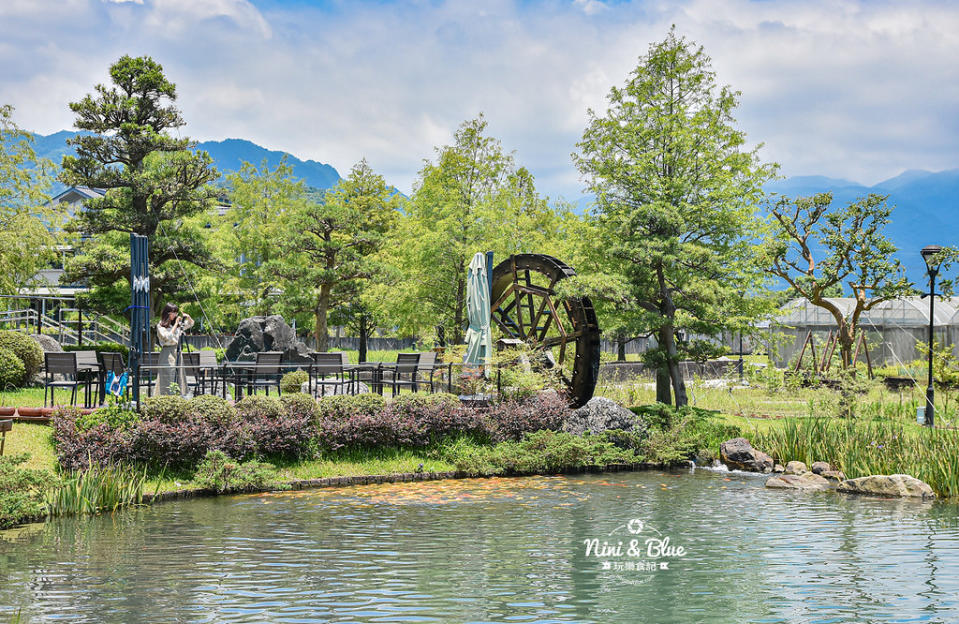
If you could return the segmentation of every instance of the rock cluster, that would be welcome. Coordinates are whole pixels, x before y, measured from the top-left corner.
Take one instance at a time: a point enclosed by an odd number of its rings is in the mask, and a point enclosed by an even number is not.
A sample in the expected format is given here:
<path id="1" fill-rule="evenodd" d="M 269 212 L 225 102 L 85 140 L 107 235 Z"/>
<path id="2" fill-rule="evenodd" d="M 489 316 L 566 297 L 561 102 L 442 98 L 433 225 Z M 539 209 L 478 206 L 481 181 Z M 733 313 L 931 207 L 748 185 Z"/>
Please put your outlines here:
<path id="1" fill-rule="evenodd" d="M 582 435 L 587 432 L 594 435 L 613 429 L 622 430 L 644 438 L 648 437 L 648 429 L 646 423 L 637 415 L 613 401 L 604 397 L 594 397 L 583 406 L 570 412 L 563 425 L 563 431 L 577 435 Z"/>
<path id="2" fill-rule="evenodd" d="M 834 489 L 839 492 L 879 496 L 930 499 L 936 496 L 929 485 L 909 475 L 900 474 L 888 475 L 872 475 L 848 480 L 843 472 L 835 469 L 827 462 L 817 461 L 808 468 L 802 461 L 789 461 L 785 467 L 774 463 L 770 456 L 753 448 L 745 438 L 734 438 L 722 443 L 720 447 L 721 460 L 730 468 L 762 473 L 777 472 L 766 480 L 765 486 L 771 488 L 810 491 Z"/>
<path id="3" fill-rule="evenodd" d="M 296 338 L 294 331 L 278 314 L 270 316 L 255 316 L 244 319 L 239 323 L 235 336 L 226 351 L 226 358 L 231 361 L 254 361 L 257 353 L 263 351 L 282 351 L 284 362 L 305 364 L 310 362 L 307 346 Z"/>

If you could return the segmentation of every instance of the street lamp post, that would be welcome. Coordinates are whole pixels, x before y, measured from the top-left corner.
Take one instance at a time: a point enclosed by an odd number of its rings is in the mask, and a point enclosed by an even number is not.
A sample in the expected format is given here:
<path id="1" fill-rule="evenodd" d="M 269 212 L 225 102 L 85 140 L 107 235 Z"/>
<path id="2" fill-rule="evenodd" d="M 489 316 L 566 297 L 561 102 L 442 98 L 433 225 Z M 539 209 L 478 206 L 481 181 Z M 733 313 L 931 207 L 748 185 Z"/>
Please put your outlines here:
<path id="1" fill-rule="evenodd" d="M 935 281 L 939 268 L 940 260 L 938 256 L 942 250 L 941 246 L 933 245 L 928 245 L 921 250 L 921 254 L 927 266 L 927 272 L 929 276 L 929 317 L 928 340 L 928 386 L 927 384 L 924 424 L 929 427 L 934 427 L 935 408 L 934 403 L 933 353 L 934 337 L 934 315 Z"/>

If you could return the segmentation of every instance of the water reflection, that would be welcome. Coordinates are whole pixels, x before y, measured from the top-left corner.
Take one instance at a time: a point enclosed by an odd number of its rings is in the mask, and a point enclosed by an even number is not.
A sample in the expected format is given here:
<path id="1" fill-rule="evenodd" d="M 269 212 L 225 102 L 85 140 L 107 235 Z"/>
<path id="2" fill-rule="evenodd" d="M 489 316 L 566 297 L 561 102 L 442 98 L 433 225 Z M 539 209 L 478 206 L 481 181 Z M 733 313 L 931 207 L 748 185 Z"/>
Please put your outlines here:
<path id="1" fill-rule="evenodd" d="M 65 520 L 3 536 L 0 549 L 0 623 L 21 606 L 27 621 L 280 622 L 746 622 L 959 621 L 959 514 L 955 505 L 849 498 L 826 493 L 767 492 L 755 476 L 714 473 L 625 473 L 612 475 L 408 483 L 178 502 L 94 519 Z M 586 555 L 584 539 L 617 540 L 628 536 L 623 528 L 629 518 L 643 519 L 645 535 L 667 536 L 689 553 L 670 562 L 669 569 L 650 572 L 604 569 L 602 559 Z"/>

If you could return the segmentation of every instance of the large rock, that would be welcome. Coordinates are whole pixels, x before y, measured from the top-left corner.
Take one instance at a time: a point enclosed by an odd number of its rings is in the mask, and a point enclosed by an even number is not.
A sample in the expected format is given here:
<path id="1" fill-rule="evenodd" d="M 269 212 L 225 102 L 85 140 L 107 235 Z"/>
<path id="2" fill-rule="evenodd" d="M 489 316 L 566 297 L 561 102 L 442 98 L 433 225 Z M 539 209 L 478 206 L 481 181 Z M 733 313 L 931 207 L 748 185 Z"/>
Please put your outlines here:
<path id="1" fill-rule="evenodd" d="M 645 422 L 637 415 L 613 401 L 604 397 L 593 397 L 582 407 L 571 411 L 563 425 L 563 430 L 576 435 L 582 435 L 587 432 L 594 435 L 607 430 L 616 429 L 625 431 L 638 435 L 642 438 L 648 437 L 648 430 Z"/>
<path id="2" fill-rule="evenodd" d="M 891 497 L 935 498 L 935 494 L 929 485 L 909 475 L 900 474 L 892 475 L 872 475 L 843 481 L 837 487 L 837 491 L 860 494 Z"/>
<path id="3" fill-rule="evenodd" d="M 309 363 L 310 359 L 307 355 L 308 349 L 305 344 L 297 339 L 293 330 L 278 314 L 269 316 L 256 316 L 244 319 L 239 324 L 233 340 L 226 351 L 226 358 L 231 361 L 253 361 L 256 357 L 256 353 L 264 351 L 279 351 L 284 354 L 283 361 L 294 363 Z"/>
<path id="4" fill-rule="evenodd" d="M 810 469 L 813 473 L 817 474 L 821 474 L 827 471 L 831 471 L 832 469 L 831 465 L 827 462 L 822 461 L 818 461 L 813 463 Z"/>
<path id="5" fill-rule="evenodd" d="M 801 475 L 807 472 L 807 465 L 803 462 L 794 460 L 787 463 L 785 469 L 786 474 L 791 475 Z"/>
<path id="6" fill-rule="evenodd" d="M 835 470 L 828 470 L 820 473 L 820 477 L 821 476 L 831 481 L 838 483 L 846 480 L 846 476 L 843 471 Z"/>
<path id="7" fill-rule="evenodd" d="M 769 455 L 753 448 L 748 440 L 744 438 L 734 438 L 722 443 L 720 447 L 720 458 L 729 468 L 755 472 L 771 472 L 774 466 L 774 461 Z"/>
<path id="8" fill-rule="evenodd" d="M 57 340 L 50 336 L 39 334 L 30 334 L 30 337 L 38 343 L 44 352 L 63 352 L 63 348 Z"/>
<path id="9" fill-rule="evenodd" d="M 829 481 L 825 478 L 810 471 L 800 475 L 792 474 L 786 474 L 774 476 L 767 479 L 765 486 L 771 488 L 786 489 L 809 490 L 822 490 L 830 488 Z"/>

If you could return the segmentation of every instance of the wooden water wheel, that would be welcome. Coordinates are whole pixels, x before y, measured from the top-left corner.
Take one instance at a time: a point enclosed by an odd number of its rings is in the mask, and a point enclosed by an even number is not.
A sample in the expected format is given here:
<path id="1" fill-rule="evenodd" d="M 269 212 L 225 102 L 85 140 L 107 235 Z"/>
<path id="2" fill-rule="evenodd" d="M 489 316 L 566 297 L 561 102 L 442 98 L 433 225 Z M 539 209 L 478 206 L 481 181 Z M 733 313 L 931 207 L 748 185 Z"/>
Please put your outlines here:
<path id="1" fill-rule="evenodd" d="M 491 299 L 491 316 L 493 322 L 506 337 L 521 340 L 540 355 L 535 361 L 548 368 L 556 366 L 568 389 L 571 405 L 576 407 L 583 406 L 593 395 L 598 378 L 600 359 L 600 333 L 595 311 L 589 297 L 559 299 L 553 289 L 559 281 L 575 275 L 575 270 L 556 258 L 542 254 L 518 254 L 508 258 L 493 269 Z"/>

